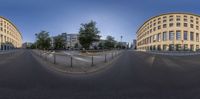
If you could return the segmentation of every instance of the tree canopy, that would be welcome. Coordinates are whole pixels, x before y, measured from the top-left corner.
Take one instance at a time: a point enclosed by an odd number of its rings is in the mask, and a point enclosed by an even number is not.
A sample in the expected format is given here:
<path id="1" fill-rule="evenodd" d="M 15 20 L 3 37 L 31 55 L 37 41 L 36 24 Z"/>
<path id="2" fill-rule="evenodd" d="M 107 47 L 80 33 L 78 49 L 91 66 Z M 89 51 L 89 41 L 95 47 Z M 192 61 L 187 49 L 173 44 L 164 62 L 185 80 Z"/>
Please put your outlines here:
<path id="1" fill-rule="evenodd" d="M 63 36 L 61 35 L 57 35 L 59 36 L 54 37 L 54 41 L 55 47 L 54 45 L 55 49 L 64 49 L 65 47 L 65 40 Z"/>
<path id="2" fill-rule="evenodd" d="M 116 42 L 114 38 L 115 37 L 109 36 L 107 36 L 106 40 L 104 45 L 106 46 L 104 47 L 108 49 L 115 48 Z"/>
<path id="3" fill-rule="evenodd" d="M 50 45 L 51 40 L 49 36 L 49 32 L 43 31 L 40 32 L 35 34 L 36 38 L 36 47 L 40 49 L 45 49 L 43 50 L 48 49 L 49 49 L 51 45 L 51 43 Z"/>
<path id="4" fill-rule="evenodd" d="M 98 35 L 100 32 L 96 26 L 96 22 L 92 21 L 91 22 L 83 24 L 81 24 L 81 27 L 79 33 L 79 41 L 83 48 L 88 49 L 89 49 L 90 45 L 94 42 L 96 42 L 100 40 L 100 35 Z"/>

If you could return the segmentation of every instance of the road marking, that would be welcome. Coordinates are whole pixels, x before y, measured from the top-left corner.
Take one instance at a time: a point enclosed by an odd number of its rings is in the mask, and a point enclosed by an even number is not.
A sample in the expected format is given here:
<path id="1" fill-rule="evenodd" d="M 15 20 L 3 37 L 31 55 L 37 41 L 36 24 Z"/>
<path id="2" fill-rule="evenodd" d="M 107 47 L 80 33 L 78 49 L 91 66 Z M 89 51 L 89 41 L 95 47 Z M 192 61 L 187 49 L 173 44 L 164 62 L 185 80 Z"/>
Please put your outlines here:
<path id="1" fill-rule="evenodd" d="M 150 64 L 151 68 L 152 67 L 155 60 L 155 56 L 149 56 L 151 57 L 147 58 L 147 63 Z"/>

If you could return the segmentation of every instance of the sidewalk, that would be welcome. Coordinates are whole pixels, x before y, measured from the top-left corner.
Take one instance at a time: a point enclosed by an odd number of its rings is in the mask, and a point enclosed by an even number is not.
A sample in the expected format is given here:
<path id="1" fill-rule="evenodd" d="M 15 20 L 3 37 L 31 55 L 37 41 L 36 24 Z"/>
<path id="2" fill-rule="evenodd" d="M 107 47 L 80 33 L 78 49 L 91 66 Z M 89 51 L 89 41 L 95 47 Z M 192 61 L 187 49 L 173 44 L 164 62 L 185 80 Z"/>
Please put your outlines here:
<path id="1" fill-rule="evenodd" d="M 54 68 L 55 69 L 62 72 L 69 73 L 85 73 L 94 72 L 104 68 L 108 66 L 107 65 L 111 63 L 120 56 L 123 52 L 124 51 L 120 50 L 104 53 L 103 55 L 91 56 L 86 56 L 75 54 L 70 54 L 70 55 L 64 52 L 64 53 L 46 52 L 47 51 L 36 50 L 32 50 L 33 54 L 36 56 L 37 60 L 43 63 L 44 64 Z"/>
<path id="2" fill-rule="evenodd" d="M 147 51 L 147 53 L 152 54 L 161 55 L 174 56 L 189 56 L 200 55 L 200 52 L 192 52 L 178 51 L 173 51 L 175 52 L 171 51 Z"/>

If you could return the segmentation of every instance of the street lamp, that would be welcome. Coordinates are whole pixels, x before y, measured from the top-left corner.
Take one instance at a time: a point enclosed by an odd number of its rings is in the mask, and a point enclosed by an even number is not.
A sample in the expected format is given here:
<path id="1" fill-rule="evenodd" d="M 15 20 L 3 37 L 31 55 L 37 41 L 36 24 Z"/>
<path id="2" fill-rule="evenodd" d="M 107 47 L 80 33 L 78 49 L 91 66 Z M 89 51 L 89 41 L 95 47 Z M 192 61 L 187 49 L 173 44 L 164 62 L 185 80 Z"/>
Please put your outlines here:
<path id="1" fill-rule="evenodd" d="M 37 45 L 37 38 L 38 34 L 37 33 L 35 34 L 36 38 L 36 50 L 38 46 Z"/>
<path id="2" fill-rule="evenodd" d="M 123 36 L 119 37 L 121 38 L 121 50 L 122 48 L 122 42 Z"/>

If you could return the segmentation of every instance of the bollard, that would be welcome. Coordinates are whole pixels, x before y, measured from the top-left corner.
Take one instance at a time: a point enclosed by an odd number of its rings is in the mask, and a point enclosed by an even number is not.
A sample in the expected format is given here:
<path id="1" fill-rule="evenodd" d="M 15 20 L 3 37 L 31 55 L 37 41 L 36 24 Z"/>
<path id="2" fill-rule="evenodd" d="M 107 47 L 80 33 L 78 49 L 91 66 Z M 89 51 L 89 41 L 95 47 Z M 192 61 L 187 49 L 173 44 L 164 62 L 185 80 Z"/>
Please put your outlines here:
<path id="1" fill-rule="evenodd" d="M 112 51 L 112 60 L 114 58 L 113 53 Z"/>
<path id="2" fill-rule="evenodd" d="M 73 63 L 72 59 L 73 59 L 71 55 L 71 69 L 73 66 L 72 61 Z"/>
<path id="3" fill-rule="evenodd" d="M 93 60 L 94 62 L 93 55 L 92 57 L 92 62 L 91 66 L 94 66 Z"/>
<path id="4" fill-rule="evenodd" d="M 107 54 L 105 54 L 105 64 L 107 61 Z"/>
<path id="5" fill-rule="evenodd" d="M 56 57 L 55 52 L 53 55 L 54 59 L 53 61 L 55 65 L 56 63 Z"/>

